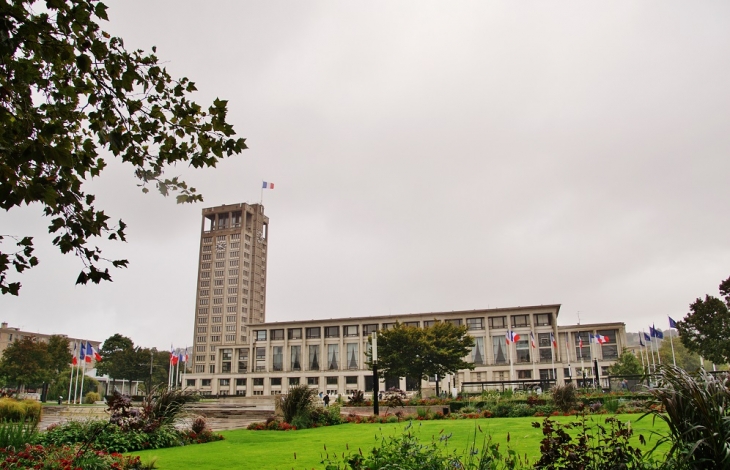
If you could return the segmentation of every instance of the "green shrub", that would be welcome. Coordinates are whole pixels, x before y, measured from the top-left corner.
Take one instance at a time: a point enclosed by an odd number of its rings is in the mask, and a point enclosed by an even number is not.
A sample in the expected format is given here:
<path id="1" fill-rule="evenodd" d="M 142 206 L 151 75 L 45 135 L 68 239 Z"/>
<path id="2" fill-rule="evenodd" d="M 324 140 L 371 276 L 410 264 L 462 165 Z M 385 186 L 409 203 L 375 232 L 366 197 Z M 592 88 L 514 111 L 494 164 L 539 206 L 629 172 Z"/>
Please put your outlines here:
<path id="1" fill-rule="evenodd" d="M 670 457 L 693 468 L 730 468 L 730 376 L 726 373 L 718 377 L 713 376 L 702 370 L 696 379 L 680 368 L 669 365 L 661 365 L 659 386 L 650 390 L 652 396 L 651 409 L 645 416 L 650 415 L 667 423 L 670 431 L 658 441 L 657 446 L 669 441 L 672 445 L 669 453 Z"/>
<path id="2" fill-rule="evenodd" d="M 616 414 L 618 410 L 620 405 L 619 400 L 616 398 L 607 398 L 603 400 L 603 405 L 608 412 Z"/>
<path id="3" fill-rule="evenodd" d="M 571 383 L 563 385 L 556 385 L 551 391 L 553 403 L 562 411 L 565 412 L 569 411 L 575 407 L 577 403 L 577 395 L 575 386 Z"/>
<path id="4" fill-rule="evenodd" d="M 93 404 L 96 402 L 101 400 L 101 397 L 99 393 L 95 392 L 92 391 L 87 393 L 84 399 L 84 403 L 89 404 Z"/>
<path id="5" fill-rule="evenodd" d="M 10 447 L 17 450 L 22 449 L 25 445 L 34 441 L 37 435 L 37 423 L 32 421 L 28 422 L 6 422 L 8 421 L 0 423 L 0 448 L 6 448 Z"/>
<path id="6" fill-rule="evenodd" d="M 299 429 L 306 429 L 311 427 L 312 423 L 311 415 L 308 411 L 304 413 L 298 414 L 291 419 L 290 424 Z"/>
<path id="7" fill-rule="evenodd" d="M 530 407 L 528 404 L 514 404 L 508 412 L 508 417 L 521 417 L 532 416 L 535 412 L 534 408 Z"/>
<path id="8" fill-rule="evenodd" d="M 509 414 L 512 407 L 509 403 L 503 402 L 499 402 L 490 410 L 495 417 L 507 417 Z"/>
<path id="9" fill-rule="evenodd" d="M 41 403 L 34 400 L 18 400 L 6 397 L 4 398 L 0 398 L 0 421 L 10 421 L 14 422 L 27 421 L 37 422 L 40 421 L 42 407 Z"/>
<path id="10" fill-rule="evenodd" d="M 295 416 L 300 415 L 300 416 L 309 415 L 313 406 L 313 401 L 316 394 L 316 390 L 308 387 L 307 385 L 302 385 L 290 388 L 288 393 L 279 397 L 276 403 L 277 409 L 281 411 L 284 421 L 291 424 Z"/>

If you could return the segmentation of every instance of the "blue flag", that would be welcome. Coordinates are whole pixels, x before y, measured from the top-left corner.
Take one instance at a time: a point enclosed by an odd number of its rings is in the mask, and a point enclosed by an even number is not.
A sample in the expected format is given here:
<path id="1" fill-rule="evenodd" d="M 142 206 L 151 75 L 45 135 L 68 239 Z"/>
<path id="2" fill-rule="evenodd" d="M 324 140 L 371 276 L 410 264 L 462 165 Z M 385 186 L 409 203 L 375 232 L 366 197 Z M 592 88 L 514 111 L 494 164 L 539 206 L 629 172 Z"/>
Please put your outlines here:
<path id="1" fill-rule="evenodd" d="M 672 328 L 677 328 L 677 323 L 671 317 L 667 317 L 669 318 L 669 327 Z"/>
<path id="2" fill-rule="evenodd" d="M 653 326 L 651 328 L 652 332 L 652 336 L 653 336 L 659 339 L 663 339 L 663 332 L 657 329 Z"/>
<path id="3" fill-rule="evenodd" d="M 644 339 L 647 341 L 651 341 L 651 337 L 644 332 L 643 333 Z"/>
<path id="4" fill-rule="evenodd" d="M 641 347 L 645 347 L 645 344 L 643 342 L 641 336 L 639 339 L 639 343 Z"/>

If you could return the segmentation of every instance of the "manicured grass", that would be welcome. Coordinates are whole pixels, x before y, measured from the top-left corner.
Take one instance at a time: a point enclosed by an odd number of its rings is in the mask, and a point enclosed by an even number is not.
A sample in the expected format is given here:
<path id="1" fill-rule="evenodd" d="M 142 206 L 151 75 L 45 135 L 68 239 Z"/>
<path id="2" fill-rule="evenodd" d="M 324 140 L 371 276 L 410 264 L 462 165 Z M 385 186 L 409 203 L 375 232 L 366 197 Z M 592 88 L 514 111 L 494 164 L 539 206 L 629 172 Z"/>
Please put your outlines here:
<path id="1" fill-rule="evenodd" d="M 363 453 L 370 451 L 383 434 L 387 436 L 401 432 L 408 422 L 387 424 L 351 424 L 296 431 L 255 431 L 241 430 L 221 432 L 225 437 L 224 441 L 183 447 L 136 452 L 144 462 L 156 459 L 157 465 L 161 470 L 187 468 L 206 469 L 323 469 L 321 462 L 323 455 L 335 453 L 339 456 L 362 449 Z M 531 423 L 543 418 L 502 418 L 463 420 L 414 421 L 413 425 L 416 433 L 423 442 L 430 442 L 432 436 L 438 437 L 440 432 L 452 435 L 448 445 L 450 449 L 464 450 L 473 440 L 476 426 L 480 427 L 484 434 L 478 434 L 476 440 L 477 448 L 481 448 L 485 434 L 491 434 L 494 442 L 501 443 L 500 447 L 504 451 L 508 432 L 511 438 L 509 446 L 521 455 L 527 455 L 533 462 L 539 455 L 539 443 L 542 438 L 541 429 L 532 427 Z M 656 438 L 651 437 L 651 430 L 665 431 L 665 425 L 657 421 L 655 428 L 650 417 L 636 422 L 641 415 L 616 415 L 623 422 L 630 421 L 634 431 L 633 444 L 639 446 L 639 434 L 643 434 L 652 448 Z M 597 423 L 603 423 L 606 418 L 614 415 L 597 415 L 590 418 Z M 576 417 L 557 417 L 560 422 L 573 421 Z"/>

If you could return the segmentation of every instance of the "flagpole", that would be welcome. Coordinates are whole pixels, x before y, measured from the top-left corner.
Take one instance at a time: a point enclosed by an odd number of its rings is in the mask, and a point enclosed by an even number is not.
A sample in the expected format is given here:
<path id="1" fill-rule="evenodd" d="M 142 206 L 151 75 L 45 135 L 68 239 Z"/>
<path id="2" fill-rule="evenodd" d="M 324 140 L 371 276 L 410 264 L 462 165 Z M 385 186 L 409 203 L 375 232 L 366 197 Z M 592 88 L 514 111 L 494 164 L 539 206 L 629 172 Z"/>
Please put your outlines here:
<path id="1" fill-rule="evenodd" d="M 81 388 L 80 390 L 81 398 L 79 401 L 80 405 L 83 401 L 83 390 L 85 375 L 85 367 L 86 361 L 84 358 L 84 362 L 82 366 L 82 371 Z"/>
<path id="2" fill-rule="evenodd" d="M 554 344 L 555 344 L 552 340 L 551 342 L 551 361 L 553 380 L 554 378 L 556 385 L 557 383 L 557 375 L 555 367 L 555 348 Z"/>
<path id="3" fill-rule="evenodd" d="M 515 381 L 514 374 L 514 365 L 512 357 L 512 345 L 515 341 L 510 340 L 510 344 L 508 345 L 508 349 L 510 365 L 510 373 L 511 373 L 510 377 L 511 381 Z M 509 335 L 512 332 L 508 332 Z"/>
<path id="4" fill-rule="evenodd" d="M 179 356 L 179 352 L 177 353 L 178 360 L 176 364 L 175 378 L 174 387 L 176 390 L 178 387 L 178 380 L 180 363 Z"/>
<path id="5" fill-rule="evenodd" d="M 78 393 L 79 379 L 79 371 L 80 365 L 76 365 L 76 376 L 74 388 L 74 398 L 73 403 L 76 404 L 77 402 Z M 81 345 L 79 349 L 79 353 L 78 355 L 80 361 L 81 359 Z"/>
<path id="6" fill-rule="evenodd" d="M 570 351 L 569 353 L 570 347 L 569 341 L 570 337 L 570 333 L 566 331 L 566 351 L 568 370 L 568 380 L 569 378 L 572 382 L 572 367 L 570 361 Z M 564 378 L 564 384 L 565 382 L 565 376 Z"/>
<path id="7" fill-rule="evenodd" d="M 673 363 L 673 364 L 676 368 L 676 362 L 675 351 L 673 345 L 672 334 L 672 330 L 671 327 L 669 331 L 670 339 L 670 343 L 672 351 Z"/>
<path id="8" fill-rule="evenodd" d="M 67 404 L 71 405 L 70 404 L 71 396 L 71 391 L 73 382 L 74 372 L 73 358 L 75 357 L 77 350 L 77 345 L 75 341 L 74 343 L 74 356 L 72 356 L 72 363 L 70 379 L 67 400 Z"/>
<path id="9" fill-rule="evenodd" d="M 645 363 L 644 358 L 643 349 L 641 345 L 641 340 L 640 342 L 640 354 L 642 365 L 642 370 L 645 370 Z"/>
<path id="10" fill-rule="evenodd" d="M 533 377 L 535 379 L 538 377 L 536 364 L 535 359 L 536 359 L 535 355 L 535 351 L 536 347 L 534 335 L 532 331 L 531 330 L 530 335 L 532 349 Z"/>
<path id="11" fill-rule="evenodd" d="M 585 376 L 584 363 L 582 353 L 582 339 L 580 336 L 580 331 L 578 334 L 580 342 L 579 345 L 579 349 L 581 368 L 581 374 L 583 379 L 583 383 L 582 386 L 585 387 Z"/>

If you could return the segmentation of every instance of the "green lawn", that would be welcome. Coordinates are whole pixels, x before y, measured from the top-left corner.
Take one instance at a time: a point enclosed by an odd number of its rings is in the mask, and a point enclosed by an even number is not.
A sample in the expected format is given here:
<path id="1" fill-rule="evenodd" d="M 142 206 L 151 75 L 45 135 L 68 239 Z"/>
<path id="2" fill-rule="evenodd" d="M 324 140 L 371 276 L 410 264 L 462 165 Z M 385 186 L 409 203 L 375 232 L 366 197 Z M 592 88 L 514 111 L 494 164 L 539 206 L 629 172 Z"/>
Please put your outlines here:
<path id="1" fill-rule="evenodd" d="M 322 455 L 335 452 L 339 455 L 360 449 L 365 453 L 373 448 L 381 429 L 385 436 L 400 432 L 408 423 L 387 424 L 347 424 L 336 426 L 296 431 L 255 431 L 241 430 L 221 432 L 225 437 L 225 441 L 183 447 L 136 452 L 145 462 L 156 458 L 158 468 L 163 469 L 323 469 Z M 453 433 L 449 443 L 449 448 L 464 449 L 473 440 L 476 425 L 480 426 L 483 431 L 492 435 L 495 442 L 500 442 L 502 450 L 506 444 L 507 433 L 511 436 L 510 447 L 522 455 L 527 454 L 532 461 L 539 456 L 539 442 L 542 437 L 542 430 L 531 427 L 531 423 L 542 418 L 495 418 L 472 420 L 413 421 L 414 426 L 422 441 L 429 442 L 432 436 L 438 436 L 440 432 Z M 650 417 L 636 423 L 641 414 L 617 415 L 622 422 L 631 421 L 634 432 L 633 443 L 639 445 L 638 434 L 643 434 L 652 446 L 656 439 L 650 436 L 653 424 Z M 602 423 L 608 415 L 596 415 L 592 420 Z M 558 417 L 559 421 L 572 421 L 575 417 Z M 665 430 L 663 423 L 657 422 L 655 430 Z M 483 441 L 483 433 L 477 437 L 477 448 Z"/>

